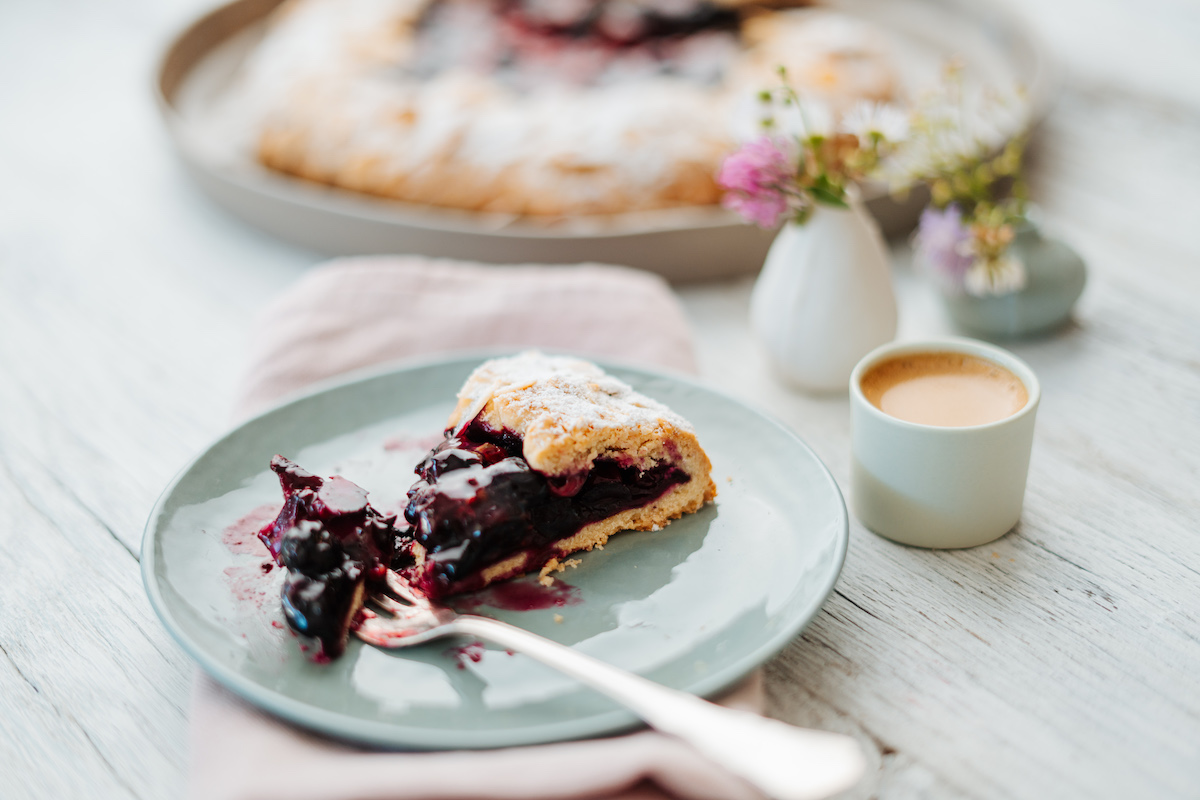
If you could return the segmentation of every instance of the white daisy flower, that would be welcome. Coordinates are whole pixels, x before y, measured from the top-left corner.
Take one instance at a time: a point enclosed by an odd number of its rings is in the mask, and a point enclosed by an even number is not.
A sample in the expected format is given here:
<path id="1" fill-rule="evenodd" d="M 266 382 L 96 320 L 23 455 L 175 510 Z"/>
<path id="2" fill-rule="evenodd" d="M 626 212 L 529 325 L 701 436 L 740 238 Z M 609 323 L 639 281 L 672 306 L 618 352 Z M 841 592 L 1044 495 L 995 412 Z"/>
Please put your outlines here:
<path id="1" fill-rule="evenodd" d="M 1027 281 L 1027 273 L 1021 260 L 1011 255 L 1007 255 L 991 261 L 978 259 L 963 276 L 963 286 L 967 293 L 978 297 L 1009 294 L 1023 289 Z"/>
<path id="2" fill-rule="evenodd" d="M 896 107 L 888 104 L 862 101 L 856 104 L 845 116 L 842 121 L 842 127 L 845 132 L 854 134 L 861 139 L 869 138 L 874 135 L 880 136 L 886 141 L 894 143 L 902 141 L 908 136 L 909 128 L 908 114 Z"/>

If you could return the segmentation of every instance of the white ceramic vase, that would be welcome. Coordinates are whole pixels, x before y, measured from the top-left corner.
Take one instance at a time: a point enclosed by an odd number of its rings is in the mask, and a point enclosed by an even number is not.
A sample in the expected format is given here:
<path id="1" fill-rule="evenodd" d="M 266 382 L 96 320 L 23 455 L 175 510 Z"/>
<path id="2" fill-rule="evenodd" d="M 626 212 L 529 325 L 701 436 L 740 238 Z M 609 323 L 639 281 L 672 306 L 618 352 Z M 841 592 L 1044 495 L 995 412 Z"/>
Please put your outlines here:
<path id="1" fill-rule="evenodd" d="M 804 225 L 788 224 L 780 230 L 771 247 L 751 295 L 750 323 L 782 379 L 801 388 L 818 392 L 847 391 L 852 369 L 865 354 L 895 338 L 897 311 L 886 246 L 877 226 L 858 199 L 851 198 L 848 210 L 819 205 Z"/>

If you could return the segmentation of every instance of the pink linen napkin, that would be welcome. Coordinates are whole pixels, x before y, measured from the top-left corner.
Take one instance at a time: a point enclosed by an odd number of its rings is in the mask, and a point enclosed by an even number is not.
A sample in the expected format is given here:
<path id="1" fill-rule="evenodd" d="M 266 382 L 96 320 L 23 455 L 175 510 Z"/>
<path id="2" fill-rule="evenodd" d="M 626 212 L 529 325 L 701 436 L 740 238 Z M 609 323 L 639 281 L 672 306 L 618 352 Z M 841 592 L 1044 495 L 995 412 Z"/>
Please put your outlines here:
<path id="1" fill-rule="evenodd" d="M 664 281 L 652 274 L 627 268 L 593 264 L 566 267 L 538 265 L 504 267 L 416 257 L 360 257 L 336 260 L 312 271 L 265 310 L 237 411 L 241 415 L 254 412 L 311 383 L 361 367 L 404 358 L 463 350 L 543 348 L 685 372 L 696 372 L 691 334 L 680 304 Z"/>
<path id="2" fill-rule="evenodd" d="M 696 371 L 690 332 L 678 301 L 663 281 L 648 273 L 604 265 L 500 267 L 413 257 L 374 257 L 336 260 L 311 271 L 264 311 L 237 414 L 251 414 L 310 384 L 352 369 L 391 360 L 456 350 L 539 347 L 681 371 Z M 760 797 L 756 792 L 673 738 L 649 731 L 602 739 L 488 751 L 402 753 L 369 751 L 296 729 L 261 712 L 198 673 L 192 697 L 189 796 L 194 800 L 541 800 L 574 798 L 724 800 Z M 757 673 L 721 702 L 760 713 L 764 704 L 761 675 Z"/>

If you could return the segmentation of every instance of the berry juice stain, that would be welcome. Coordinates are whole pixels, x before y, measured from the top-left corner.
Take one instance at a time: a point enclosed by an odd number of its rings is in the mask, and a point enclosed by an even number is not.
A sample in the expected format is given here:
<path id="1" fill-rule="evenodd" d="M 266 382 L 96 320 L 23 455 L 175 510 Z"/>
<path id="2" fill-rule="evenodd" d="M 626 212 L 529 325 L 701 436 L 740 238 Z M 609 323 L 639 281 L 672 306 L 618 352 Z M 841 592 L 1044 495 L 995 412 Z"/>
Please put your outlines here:
<path id="1" fill-rule="evenodd" d="M 452 648 L 446 651 L 446 655 L 453 657 L 455 659 L 457 668 L 461 670 L 466 668 L 468 662 L 474 663 L 478 663 L 482 661 L 486 648 L 482 642 L 476 641 L 464 645 Z"/>
<path id="2" fill-rule="evenodd" d="M 268 586 L 262 582 L 263 570 L 257 565 L 234 565 L 223 569 L 226 584 L 235 599 L 240 603 L 252 604 L 256 608 L 263 609 L 268 599 Z M 258 548 L 263 549 L 260 543 Z"/>
<path id="3" fill-rule="evenodd" d="M 487 607 L 510 611 L 525 611 L 542 610 L 581 604 L 582 598 L 578 589 L 560 580 L 556 580 L 553 585 L 547 587 L 535 582 L 523 581 L 509 581 L 495 584 L 473 594 L 455 598 L 454 603 L 455 607 L 465 610 L 472 610 Z"/>
<path id="4" fill-rule="evenodd" d="M 433 449 L 444 440 L 444 436 L 441 432 L 432 434 L 416 435 L 399 434 L 387 438 L 383 441 L 382 445 L 384 452 L 398 452 L 415 451 L 423 454 Z"/>
<path id="5" fill-rule="evenodd" d="M 259 531 L 276 517 L 280 510 L 280 504 L 265 504 L 254 509 L 223 530 L 221 537 L 223 543 L 233 554 L 266 555 L 268 551 L 258 537 Z"/>

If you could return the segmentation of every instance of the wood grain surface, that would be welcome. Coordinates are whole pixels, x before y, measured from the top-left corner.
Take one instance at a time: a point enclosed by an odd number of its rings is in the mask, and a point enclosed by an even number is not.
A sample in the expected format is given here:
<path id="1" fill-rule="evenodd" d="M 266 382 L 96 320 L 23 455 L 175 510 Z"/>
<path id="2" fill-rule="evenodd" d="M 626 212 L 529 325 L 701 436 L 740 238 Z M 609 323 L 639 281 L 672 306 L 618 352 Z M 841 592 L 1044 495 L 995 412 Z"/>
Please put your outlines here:
<path id="1" fill-rule="evenodd" d="M 1008 345 L 1036 369 L 1044 389 L 1024 515 L 1018 529 L 991 545 L 956 553 L 895 546 L 852 523 L 850 554 L 836 592 L 808 630 L 767 667 L 771 712 L 784 720 L 854 734 L 871 755 L 870 775 L 848 798 L 1200 798 L 1200 203 L 1200 6 L 1188 0 L 1010 0 L 1063 66 L 1060 96 L 1036 138 L 1030 179 L 1048 223 L 1087 257 L 1091 279 L 1072 325 L 1050 337 Z M 212 205 L 185 178 L 156 119 L 150 92 L 155 58 L 167 35 L 204 7 L 198 0 L 113 0 L 107 3 L 10 1 L 0 4 L 0 408 L 0 798 L 168 798 L 182 795 L 187 756 L 187 704 L 192 664 L 158 623 L 143 593 L 137 556 L 144 521 L 159 491 L 188 459 L 225 428 L 255 312 L 319 258 L 252 230 Z M 681 289 L 697 331 L 703 377 L 774 413 L 806 438 L 845 486 L 849 462 L 847 398 L 799 395 L 774 382 L 746 327 L 749 281 Z M 952 330 L 930 288 L 911 274 L 903 244 L 894 249 L 904 337 Z"/>

